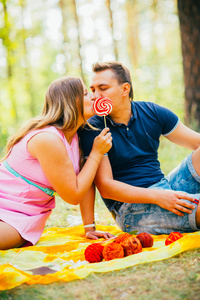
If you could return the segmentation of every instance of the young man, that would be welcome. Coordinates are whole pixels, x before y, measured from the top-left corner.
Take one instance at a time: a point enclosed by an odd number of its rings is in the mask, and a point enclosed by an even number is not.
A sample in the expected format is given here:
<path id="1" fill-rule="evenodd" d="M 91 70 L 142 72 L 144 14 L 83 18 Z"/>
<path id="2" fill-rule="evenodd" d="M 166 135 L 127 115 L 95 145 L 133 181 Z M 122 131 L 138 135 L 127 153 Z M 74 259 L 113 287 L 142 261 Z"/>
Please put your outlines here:
<path id="1" fill-rule="evenodd" d="M 117 62 L 108 62 L 93 64 L 94 75 L 91 84 L 91 89 L 95 98 L 102 97 L 109 97 L 113 102 L 113 109 L 106 121 L 112 134 L 113 144 L 107 156 L 103 157 L 96 175 L 95 183 L 107 207 L 114 217 L 120 228 L 124 231 L 138 230 L 138 232 L 148 232 L 152 234 L 168 234 L 172 231 L 189 232 L 200 230 L 200 205 L 195 199 L 200 197 L 200 161 L 200 134 L 183 125 L 175 114 L 169 110 L 154 103 L 133 101 L 133 91 L 130 74 L 127 68 Z M 157 153 L 159 145 L 159 139 L 161 135 L 165 136 L 168 140 L 193 151 L 181 164 L 166 177 L 161 171 Z M 93 141 L 98 132 L 86 127 L 80 134 L 83 150 L 86 158 L 89 155 Z M 103 117 L 94 116 L 89 121 L 95 128 L 104 129 Z"/>

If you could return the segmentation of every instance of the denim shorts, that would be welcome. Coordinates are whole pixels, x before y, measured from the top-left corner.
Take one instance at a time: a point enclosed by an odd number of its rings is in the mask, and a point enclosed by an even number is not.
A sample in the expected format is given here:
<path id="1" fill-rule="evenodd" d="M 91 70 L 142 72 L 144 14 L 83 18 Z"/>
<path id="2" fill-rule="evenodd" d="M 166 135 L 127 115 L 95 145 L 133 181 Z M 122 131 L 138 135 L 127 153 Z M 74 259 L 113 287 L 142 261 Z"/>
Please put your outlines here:
<path id="1" fill-rule="evenodd" d="M 121 229 L 125 232 L 129 232 L 135 230 L 139 233 L 143 232 L 147 232 L 151 234 L 168 234 L 173 231 L 186 232 L 190 232 L 199 230 L 196 225 L 196 216 L 197 204 L 192 203 L 195 206 L 191 214 L 185 213 L 184 212 L 184 216 L 178 216 L 175 214 L 154 204 L 126 203 L 124 203 L 119 209 L 118 211 L 115 211 L 116 222 Z M 186 192 L 196 199 L 200 199 L 200 178 L 197 174 L 193 166 L 191 156 L 193 155 L 191 154 L 187 157 L 186 157 L 180 165 L 169 173 L 169 175 L 165 177 L 157 183 L 149 187 L 149 189 L 162 189 L 171 190 L 182 191 Z M 188 200 L 183 200 L 190 203 Z"/>

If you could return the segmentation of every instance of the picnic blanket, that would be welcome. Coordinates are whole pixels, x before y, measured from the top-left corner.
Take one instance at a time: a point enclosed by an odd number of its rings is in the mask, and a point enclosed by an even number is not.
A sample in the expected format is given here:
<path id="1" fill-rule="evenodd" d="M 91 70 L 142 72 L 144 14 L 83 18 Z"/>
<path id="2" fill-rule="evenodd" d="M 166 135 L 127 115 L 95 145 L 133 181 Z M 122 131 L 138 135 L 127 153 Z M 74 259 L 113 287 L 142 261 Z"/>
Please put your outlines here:
<path id="1" fill-rule="evenodd" d="M 64 281 L 66 282 L 87 277 L 91 272 L 107 272 L 122 269 L 140 264 L 167 259 L 189 249 L 200 247 L 200 232 L 184 234 L 182 238 L 167 246 L 165 244 L 166 235 L 153 236 L 154 242 L 153 247 L 149 248 L 143 248 L 142 252 L 119 259 L 114 259 L 110 261 L 103 261 L 99 263 L 89 263 L 85 260 L 84 251 L 89 244 L 105 240 L 101 239 L 97 241 L 84 238 L 83 226 L 76 226 L 69 228 L 52 228 L 46 229 L 36 246 L 17 248 L 10 250 L 0 251 L 0 290 L 10 289 L 25 283 L 30 285 L 37 284 L 48 284 L 57 281 Z M 121 230 L 117 227 L 113 226 L 102 226 L 98 225 L 97 230 L 107 231 L 115 235 L 121 234 Z"/>

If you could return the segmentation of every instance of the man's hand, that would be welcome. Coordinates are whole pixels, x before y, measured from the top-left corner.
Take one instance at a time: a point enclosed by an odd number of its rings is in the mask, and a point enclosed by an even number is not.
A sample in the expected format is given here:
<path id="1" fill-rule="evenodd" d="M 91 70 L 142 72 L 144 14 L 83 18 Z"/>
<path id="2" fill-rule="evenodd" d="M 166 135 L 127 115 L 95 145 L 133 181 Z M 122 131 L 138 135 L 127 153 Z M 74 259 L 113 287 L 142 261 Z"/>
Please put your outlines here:
<path id="1" fill-rule="evenodd" d="M 156 204 L 165 209 L 170 211 L 179 216 L 184 216 L 183 212 L 184 213 L 192 213 L 192 210 L 195 209 L 195 206 L 183 200 L 188 200 L 192 202 L 193 203 L 195 203 L 195 198 L 191 197 L 187 193 L 179 191 L 165 190 L 154 190 L 155 194 L 155 204 Z"/>
<path id="2" fill-rule="evenodd" d="M 93 230 L 90 230 L 85 233 L 86 237 L 87 238 L 91 239 L 96 240 L 99 238 L 109 239 L 115 237 L 115 236 L 107 232 L 97 231 L 96 232 L 93 228 Z"/>

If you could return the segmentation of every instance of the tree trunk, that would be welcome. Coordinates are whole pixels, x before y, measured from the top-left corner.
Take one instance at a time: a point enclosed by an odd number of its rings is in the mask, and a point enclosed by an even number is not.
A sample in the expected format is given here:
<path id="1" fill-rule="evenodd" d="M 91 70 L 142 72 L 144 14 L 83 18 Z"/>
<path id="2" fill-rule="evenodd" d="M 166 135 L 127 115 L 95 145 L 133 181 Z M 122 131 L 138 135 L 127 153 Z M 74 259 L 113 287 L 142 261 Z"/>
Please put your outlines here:
<path id="1" fill-rule="evenodd" d="M 127 0 L 126 2 L 127 22 L 127 40 L 128 52 L 131 64 L 135 68 L 139 67 L 138 66 L 138 61 L 140 46 L 139 37 L 138 39 L 139 34 L 139 30 L 138 9 L 137 7 L 138 5 L 137 1 Z"/>
<path id="2" fill-rule="evenodd" d="M 69 67 L 69 61 L 68 54 L 72 55 L 71 54 L 69 50 L 69 46 L 70 42 L 67 31 L 68 29 L 68 21 L 70 18 L 71 12 L 69 8 L 69 1 L 64 0 L 60 0 L 59 2 L 59 6 L 61 10 L 62 16 L 62 25 L 63 43 L 63 47 L 62 51 L 65 57 L 65 65 L 66 71 L 65 73 L 67 74 L 70 68 Z"/>
<path id="3" fill-rule="evenodd" d="M 7 5 L 6 0 L 2 2 L 3 6 L 4 16 L 4 25 L 5 29 L 4 31 L 4 35 L 2 36 L 3 44 L 7 52 L 6 58 L 7 62 L 7 70 L 8 88 L 9 98 L 10 98 L 12 110 L 12 114 L 15 123 L 18 123 L 19 120 L 17 112 L 16 100 L 15 95 L 15 91 L 13 83 L 13 68 L 14 58 L 12 46 L 12 42 L 10 39 L 10 23 L 8 19 Z"/>
<path id="4" fill-rule="evenodd" d="M 187 125 L 191 125 L 195 129 L 200 129 L 200 49 L 199 51 L 200 43 L 200 0 L 190 1 L 192 0 L 178 0 L 178 9 L 180 24 L 181 37 L 182 43 L 183 65 L 184 72 L 185 94 L 185 121 Z"/>
<path id="5" fill-rule="evenodd" d="M 111 2 L 110 0 L 106 0 L 106 4 L 109 12 L 110 25 L 112 37 L 113 42 L 113 46 L 115 58 L 116 62 L 117 61 L 119 56 L 118 53 L 117 41 L 116 40 L 114 36 L 114 27 L 113 18 L 113 14 L 111 6 Z"/>
<path id="6" fill-rule="evenodd" d="M 87 80 L 86 81 L 86 77 L 84 73 L 83 66 L 83 59 L 81 53 L 81 44 L 80 29 L 79 18 L 77 13 L 76 0 L 71 1 L 73 2 L 74 15 L 76 23 L 76 25 L 78 33 L 78 53 L 80 64 L 80 68 L 81 76 L 85 84 L 86 84 Z"/>
<path id="7" fill-rule="evenodd" d="M 25 64 L 25 83 L 24 81 L 26 91 L 27 93 L 27 97 L 29 100 L 29 109 L 31 117 L 35 116 L 36 114 L 36 107 L 34 99 L 33 91 L 32 84 L 33 86 L 31 75 L 31 68 L 28 56 L 28 53 L 25 41 L 28 35 L 24 26 L 24 16 L 25 12 L 24 11 L 25 5 L 25 1 L 23 0 L 20 1 L 21 14 L 22 30 L 21 29 L 22 35 L 22 41 L 23 57 Z"/>

